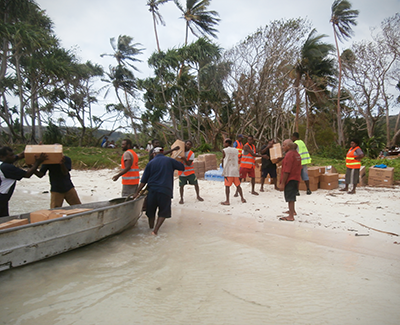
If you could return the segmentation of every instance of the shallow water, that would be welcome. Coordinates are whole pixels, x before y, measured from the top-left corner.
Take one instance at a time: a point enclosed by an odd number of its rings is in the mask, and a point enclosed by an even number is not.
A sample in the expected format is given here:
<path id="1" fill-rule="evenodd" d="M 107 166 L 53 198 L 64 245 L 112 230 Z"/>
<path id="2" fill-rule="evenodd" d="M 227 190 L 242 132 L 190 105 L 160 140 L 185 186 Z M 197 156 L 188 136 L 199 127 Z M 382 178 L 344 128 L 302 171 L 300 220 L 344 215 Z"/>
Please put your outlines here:
<path id="1" fill-rule="evenodd" d="M 356 247 L 353 241 L 355 237 L 342 236 L 337 246 L 329 244 L 338 242 L 333 233 L 326 236 L 321 232 L 302 229 L 291 223 L 261 223 L 231 216 L 203 214 L 188 210 L 174 210 L 173 218 L 166 221 L 157 237 L 150 235 L 146 218 L 142 216 L 137 226 L 121 234 L 83 248 L 40 262 L 0 273 L 0 324 L 238 324 L 399 324 L 400 283 L 399 259 L 377 254 L 368 255 L 369 247 Z"/>

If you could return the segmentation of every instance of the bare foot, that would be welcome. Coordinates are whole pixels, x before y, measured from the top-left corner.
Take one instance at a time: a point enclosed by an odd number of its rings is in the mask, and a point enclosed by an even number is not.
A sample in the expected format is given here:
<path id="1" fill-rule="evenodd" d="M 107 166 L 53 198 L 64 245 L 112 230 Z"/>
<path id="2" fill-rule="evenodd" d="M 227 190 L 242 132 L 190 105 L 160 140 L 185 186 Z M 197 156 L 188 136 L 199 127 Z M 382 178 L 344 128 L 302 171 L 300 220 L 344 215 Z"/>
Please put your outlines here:
<path id="1" fill-rule="evenodd" d="M 234 197 L 238 197 L 239 195 L 240 194 L 236 193 L 235 192 Z"/>
<path id="2" fill-rule="evenodd" d="M 294 218 L 286 217 L 280 217 L 279 220 L 282 221 L 294 221 L 295 219 Z"/>
<path id="3" fill-rule="evenodd" d="M 279 191 L 281 190 L 277 187 L 273 188 L 278 191 Z"/>
<path id="4" fill-rule="evenodd" d="M 348 194 L 355 194 L 356 193 L 355 190 L 351 190 L 353 191 L 349 191 Z"/>
<path id="5" fill-rule="evenodd" d="M 339 190 L 341 191 L 347 191 L 347 189 L 346 188 L 342 188 L 342 189 Z"/>
<path id="6" fill-rule="evenodd" d="M 223 202 L 221 202 L 221 205 L 229 205 L 231 204 L 227 201 Z"/>
<path id="7" fill-rule="evenodd" d="M 260 192 L 264 192 L 264 189 L 262 188 L 260 188 Z"/>
<path id="8" fill-rule="evenodd" d="M 252 191 L 251 194 L 255 195 L 259 195 L 260 194 L 254 191 Z"/>
<path id="9" fill-rule="evenodd" d="M 184 200 L 182 198 L 179 202 L 179 204 L 184 204 Z"/>
<path id="10" fill-rule="evenodd" d="M 197 196 L 197 199 L 200 201 L 204 201 L 204 199 L 199 196 Z"/>
<path id="11" fill-rule="evenodd" d="M 285 211 L 284 213 L 289 214 L 290 212 L 289 211 Z M 297 215 L 296 211 L 295 213 L 294 211 L 294 215 Z"/>
<path id="12" fill-rule="evenodd" d="M 246 201 L 243 197 L 241 200 L 242 203 L 246 203 Z"/>
<path id="13" fill-rule="evenodd" d="M 153 231 L 151 234 L 156 236 L 157 234 L 157 233 Z"/>

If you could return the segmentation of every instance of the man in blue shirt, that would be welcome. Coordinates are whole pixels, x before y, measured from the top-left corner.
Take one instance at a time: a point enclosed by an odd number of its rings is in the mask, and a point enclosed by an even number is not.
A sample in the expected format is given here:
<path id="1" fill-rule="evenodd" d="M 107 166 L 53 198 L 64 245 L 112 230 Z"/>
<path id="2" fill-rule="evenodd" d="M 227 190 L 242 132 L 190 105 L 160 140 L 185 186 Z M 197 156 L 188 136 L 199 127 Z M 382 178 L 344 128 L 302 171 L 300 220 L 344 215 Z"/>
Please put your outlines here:
<path id="1" fill-rule="evenodd" d="M 30 169 L 26 171 L 15 166 L 13 164 L 16 160 L 24 158 L 24 153 L 18 154 L 20 155 L 15 155 L 13 151 L 10 147 L 5 146 L 0 148 L 0 217 L 4 217 L 9 216 L 9 200 L 10 200 L 15 188 L 17 179 L 18 181 L 24 178 L 30 178 L 33 174 L 37 172 L 38 166 L 47 158 L 46 154 L 42 153 L 39 158 L 36 158 L 35 162 Z"/>
<path id="2" fill-rule="evenodd" d="M 136 198 L 147 183 L 148 194 L 147 198 L 146 215 L 147 213 L 150 228 L 153 229 L 152 235 L 157 235 L 159 229 L 165 220 L 167 218 L 171 218 L 171 199 L 173 196 L 174 170 L 184 171 L 185 167 L 182 163 L 174 159 L 164 156 L 162 147 L 157 147 L 153 149 L 154 157 L 147 165 L 142 176 L 138 189 L 134 197 Z M 158 219 L 154 228 L 155 219 L 155 215 L 158 207 Z"/>

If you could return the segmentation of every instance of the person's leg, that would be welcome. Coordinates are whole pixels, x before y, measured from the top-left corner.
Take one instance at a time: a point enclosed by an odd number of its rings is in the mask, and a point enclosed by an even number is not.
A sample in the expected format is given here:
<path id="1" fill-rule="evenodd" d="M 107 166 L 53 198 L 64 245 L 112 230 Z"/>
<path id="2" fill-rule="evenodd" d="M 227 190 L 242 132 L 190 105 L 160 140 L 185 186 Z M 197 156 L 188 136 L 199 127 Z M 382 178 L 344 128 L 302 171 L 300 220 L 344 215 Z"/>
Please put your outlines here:
<path id="1" fill-rule="evenodd" d="M 204 201 L 204 199 L 200 197 L 199 191 L 199 187 L 197 182 L 194 186 L 195 186 L 196 196 L 197 194 L 197 200 L 202 201 Z"/>
<path id="2" fill-rule="evenodd" d="M 246 200 L 244 198 L 242 189 L 240 185 L 240 184 L 237 186 L 237 190 L 241 198 L 241 201 L 242 203 L 246 203 Z"/>
<path id="3" fill-rule="evenodd" d="M 357 183 L 359 182 L 359 169 L 352 169 L 351 172 L 351 183 L 353 186 L 351 191 L 347 193 L 351 194 L 355 194 L 356 192 Z"/>
<path id="4" fill-rule="evenodd" d="M 160 228 L 166 219 L 171 217 L 171 199 L 168 195 L 161 193 L 157 193 L 157 205 L 159 210 L 158 211 L 158 215 L 157 219 L 156 224 L 152 233 L 153 235 L 157 235 Z"/>
<path id="5" fill-rule="evenodd" d="M 347 168 L 346 170 L 345 179 L 345 187 L 339 191 L 346 191 L 347 193 L 349 185 L 351 181 L 351 169 Z"/>
<path id="6" fill-rule="evenodd" d="M 272 182 L 274 186 L 274 189 L 279 191 L 279 189 L 277 185 L 277 178 L 275 177 L 276 178 L 272 178 Z"/>
<path id="7" fill-rule="evenodd" d="M 268 174 L 267 174 L 265 169 L 263 169 L 262 172 L 260 184 L 260 192 L 264 192 L 264 187 L 265 179 Z"/>
<path id="8" fill-rule="evenodd" d="M 229 197 L 230 193 L 230 186 L 225 186 L 226 201 L 225 202 L 221 202 L 222 205 L 230 205 Z"/>
<path id="9" fill-rule="evenodd" d="M 9 205 L 8 200 L 1 200 L 0 203 L 0 217 L 5 217 L 9 216 Z"/>
<path id="10" fill-rule="evenodd" d="M 50 208 L 53 209 L 53 208 L 62 207 L 62 206 L 64 199 L 64 193 L 52 192 L 51 193 L 51 197 Z"/>
<path id="11" fill-rule="evenodd" d="M 150 190 L 148 193 L 147 197 L 147 201 L 146 214 L 148 218 L 149 228 L 152 229 L 154 228 L 155 219 L 155 215 L 157 207 L 157 197 L 156 193 Z"/>
<path id="12" fill-rule="evenodd" d="M 180 199 L 179 204 L 183 204 L 184 202 L 183 198 L 184 192 L 184 187 L 186 183 L 186 177 L 180 176 L 179 179 L 180 195 Z"/>
<path id="13" fill-rule="evenodd" d="M 252 189 L 251 194 L 255 195 L 259 195 L 259 193 L 255 191 L 255 177 L 252 177 L 251 180 L 251 185 Z"/>
<path id="14" fill-rule="evenodd" d="M 247 173 L 246 169 L 241 167 L 240 166 L 239 173 L 239 178 L 240 182 L 241 182 L 246 179 Z M 238 197 L 239 195 L 237 187 L 236 189 L 236 193 L 235 191 L 234 197 Z"/>
<path id="15" fill-rule="evenodd" d="M 81 204 L 81 202 L 75 189 L 74 187 L 67 192 L 65 194 L 65 199 L 69 205 L 74 205 Z"/>
<path id="16" fill-rule="evenodd" d="M 301 177 L 304 181 L 306 185 L 307 189 L 307 195 L 313 194 L 312 193 L 309 187 L 309 181 L 308 170 L 307 165 L 303 165 L 302 168 L 301 173 Z"/>
<path id="17" fill-rule="evenodd" d="M 298 189 L 298 182 L 293 180 L 290 180 L 286 185 L 284 189 L 284 193 L 285 201 L 288 202 L 289 213 L 288 217 L 283 217 L 279 218 L 279 220 L 288 221 L 294 221 L 295 209 L 296 193 Z"/>
<path id="18" fill-rule="evenodd" d="M 180 199 L 179 204 L 183 204 L 184 202 L 183 198 L 184 192 L 184 186 L 180 186 Z"/>
<path id="19" fill-rule="evenodd" d="M 164 222 L 166 218 L 158 216 L 156 224 L 152 233 L 153 235 L 157 235 L 159 230 L 161 226 Z"/>

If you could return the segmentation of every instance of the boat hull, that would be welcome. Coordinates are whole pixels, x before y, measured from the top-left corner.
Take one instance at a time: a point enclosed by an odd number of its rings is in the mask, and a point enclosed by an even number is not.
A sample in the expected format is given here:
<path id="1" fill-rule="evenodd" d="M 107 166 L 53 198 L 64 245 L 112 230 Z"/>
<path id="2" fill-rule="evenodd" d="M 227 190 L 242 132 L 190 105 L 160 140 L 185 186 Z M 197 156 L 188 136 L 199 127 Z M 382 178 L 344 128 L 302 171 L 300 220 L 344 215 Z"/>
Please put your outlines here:
<path id="1" fill-rule="evenodd" d="M 25 225 L 8 229 L 0 230 L 0 271 L 6 270 L 12 268 L 37 261 L 69 251 L 92 243 L 107 237 L 121 232 L 133 226 L 139 218 L 141 214 L 144 197 L 141 197 L 135 200 L 127 201 L 122 198 L 109 201 L 99 202 L 72 206 L 62 209 L 77 208 L 88 208 L 92 210 L 59 218 Z M 28 214 L 20 218 L 29 218 Z"/>

